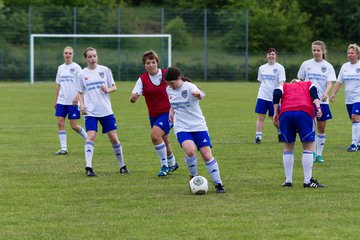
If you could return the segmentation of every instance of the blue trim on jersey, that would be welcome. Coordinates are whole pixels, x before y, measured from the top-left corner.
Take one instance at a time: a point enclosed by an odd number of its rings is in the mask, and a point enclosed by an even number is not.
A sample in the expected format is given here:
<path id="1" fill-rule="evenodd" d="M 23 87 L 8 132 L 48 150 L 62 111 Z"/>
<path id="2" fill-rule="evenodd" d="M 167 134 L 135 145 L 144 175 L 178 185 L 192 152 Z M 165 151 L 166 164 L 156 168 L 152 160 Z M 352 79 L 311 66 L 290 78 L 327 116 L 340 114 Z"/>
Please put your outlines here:
<path id="1" fill-rule="evenodd" d="M 283 113 L 280 117 L 279 122 L 279 126 L 281 133 L 281 137 L 283 141 L 287 143 L 291 143 L 295 142 L 297 133 L 299 134 L 301 142 L 315 142 L 315 124 L 313 119 L 306 113 L 302 111 L 288 111 Z"/>
<path id="2" fill-rule="evenodd" d="M 356 115 L 360 115 L 360 102 L 355 102 L 357 103 L 350 104 L 346 104 L 347 111 L 350 119 L 351 119 L 351 115 L 353 114 Z"/>
<path id="3" fill-rule="evenodd" d="M 182 148 L 182 143 L 187 140 L 190 140 L 194 142 L 197 147 L 198 150 L 203 147 L 206 146 L 212 147 L 210 136 L 209 137 L 208 131 L 200 131 L 196 132 L 179 132 L 176 134 L 178 142 Z"/>
<path id="4" fill-rule="evenodd" d="M 169 113 L 167 112 L 168 113 L 164 113 L 159 116 L 155 117 L 150 117 L 149 115 L 150 124 L 152 129 L 155 126 L 153 125 L 157 126 L 165 132 L 165 135 L 169 134 L 170 131 L 173 126 L 173 123 L 169 121 Z"/>
<path id="5" fill-rule="evenodd" d="M 107 133 L 113 130 L 117 130 L 116 120 L 113 114 L 107 116 L 101 117 L 85 116 L 85 125 L 86 131 L 98 131 L 98 123 L 99 121 L 102 127 L 102 133 Z"/>
<path id="6" fill-rule="evenodd" d="M 71 120 L 74 119 L 80 119 L 80 112 L 78 108 L 78 105 L 68 105 L 56 104 L 56 108 L 55 115 L 57 117 L 61 117 L 66 118 L 67 115 L 69 117 L 67 118 Z"/>
<path id="7" fill-rule="evenodd" d="M 255 109 L 255 113 L 262 114 L 266 114 L 268 111 L 268 116 L 271 117 L 274 115 L 274 110 L 272 101 L 268 101 L 263 99 L 258 98 L 257 101 Z"/>

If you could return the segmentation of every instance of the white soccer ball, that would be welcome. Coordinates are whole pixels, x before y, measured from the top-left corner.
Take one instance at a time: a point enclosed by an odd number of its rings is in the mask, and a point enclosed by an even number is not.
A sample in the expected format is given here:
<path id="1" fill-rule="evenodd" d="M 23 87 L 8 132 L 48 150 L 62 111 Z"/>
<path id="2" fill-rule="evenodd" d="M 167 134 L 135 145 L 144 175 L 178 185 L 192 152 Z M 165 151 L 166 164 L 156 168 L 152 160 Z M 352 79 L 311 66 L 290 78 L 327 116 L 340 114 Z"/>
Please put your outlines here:
<path id="1" fill-rule="evenodd" d="M 208 191 L 208 182 L 206 178 L 202 176 L 196 176 L 192 178 L 189 183 L 189 188 L 191 193 L 197 195 L 203 195 L 207 193 Z"/>

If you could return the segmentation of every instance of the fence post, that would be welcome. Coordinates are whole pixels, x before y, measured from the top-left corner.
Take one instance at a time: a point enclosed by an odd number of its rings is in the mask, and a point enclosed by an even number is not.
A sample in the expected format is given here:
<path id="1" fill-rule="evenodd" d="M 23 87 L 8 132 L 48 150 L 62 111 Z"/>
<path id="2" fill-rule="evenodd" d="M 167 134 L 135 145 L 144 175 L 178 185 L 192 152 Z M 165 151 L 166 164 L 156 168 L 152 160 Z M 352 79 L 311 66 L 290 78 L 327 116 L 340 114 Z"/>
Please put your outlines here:
<path id="1" fill-rule="evenodd" d="M 29 43 L 30 43 L 31 39 L 32 29 L 32 6 L 30 5 L 28 9 L 28 29 L 29 39 Z M 30 67 L 31 61 L 31 54 L 29 54 L 29 63 L 27 64 L 28 68 L 27 73 L 28 71 L 28 79 L 32 84 L 33 82 L 32 83 L 32 78 L 31 65 Z M 30 49 L 29 52 L 31 52 L 30 46 L 31 44 L 29 44 L 29 49 Z M 30 68 L 30 72 L 29 70 Z"/>
<path id="2" fill-rule="evenodd" d="M 207 79 L 207 73 L 208 63 L 207 46 L 207 10 L 205 7 L 204 12 L 204 81 L 208 80 Z"/>
<path id="3" fill-rule="evenodd" d="M 118 38 L 118 80 L 121 80 L 121 40 L 122 39 Z M 117 10 L 117 31 L 119 35 L 121 32 L 121 21 L 120 19 L 121 15 L 120 8 L 118 5 Z"/>
<path id="4" fill-rule="evenodd" d="M 77 34 L 77 7 L 73 7 L 73 31 L 74 29 L 73 33 L 76 34 Z M 73 42 L 74 52 L 77 53 L 77 41 L 76 37 L 74 37 Z M 74 60 L 76 63 L 77 59 L 76 58 L 77 54 L 74 54 Z"/>
<path id="5" fill-rule="evenodd" d="M 248 76 L 248 57 L 249 59 L 248 52 L 249 45 L 248 42 L 249 26 L 248 22 L 249 18 L 249 11 L 250 10 L 246 9 L 246 34 L 245 38 L 246 43 L 245 52 L 245 77 L 246 81 L 249 81 Z"/>

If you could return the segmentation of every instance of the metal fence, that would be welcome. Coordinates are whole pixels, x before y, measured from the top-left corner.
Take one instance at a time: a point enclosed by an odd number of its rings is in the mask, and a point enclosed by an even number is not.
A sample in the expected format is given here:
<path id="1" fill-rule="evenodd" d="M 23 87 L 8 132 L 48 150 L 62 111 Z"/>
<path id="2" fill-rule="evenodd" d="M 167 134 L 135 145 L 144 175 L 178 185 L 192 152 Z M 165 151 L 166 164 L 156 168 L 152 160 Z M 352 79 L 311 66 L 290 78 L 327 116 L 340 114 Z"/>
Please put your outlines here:
<path id="1" fill-rule="evenodd" d="M 0 8 L 0 81 L 30 81 L 30 70 L 29 43 L 31 34 L 172 34 L 172 66 L 178 66 L 186 76 L 197 80 L 214 81 L 224 80 L 229 81 L 245 80 L 249 79 L 248 54 L 248 10 L 233 11 L 206 9 L 199 10 L 154 8 L 118 8 L 114 9 L 102 8 L 48 6 L 47 7 L 11 8 Z M 71 45 L 75 50 L 75 59 L 81 66 L 85 65 L 81 53 L 85 47 L 94 46 L 98 49 L 98 53 L 101 64 L 108 66 L 113 70 L 114 78 L 118 80 L 135 80 L 144 69 L 141 61 L 142 53 L 150 49 L 157 51 L 161 59 L 161 67 L 167 67 L 167 52 L 162 41 L 152 42 L 148 40 L 137 42 L 133 40 L 127 41 L 120 39 L 113 40 L 105 39 L 64 39 L 56 40 L 43 38 L 35 43 L 35 81 L 52 81 L 55 77 L 57 66 L 63 62 L 62 51 L 66 45 Z"/>

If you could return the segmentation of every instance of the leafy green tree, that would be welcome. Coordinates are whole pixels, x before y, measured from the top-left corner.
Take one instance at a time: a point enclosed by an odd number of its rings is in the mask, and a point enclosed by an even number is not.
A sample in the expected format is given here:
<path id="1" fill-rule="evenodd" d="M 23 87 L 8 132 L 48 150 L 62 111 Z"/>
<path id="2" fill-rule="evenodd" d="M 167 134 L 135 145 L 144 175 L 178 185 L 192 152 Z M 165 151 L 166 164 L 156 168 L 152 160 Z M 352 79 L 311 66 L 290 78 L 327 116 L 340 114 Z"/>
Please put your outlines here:
<path id="1" fill-rule="evenodd" d="M 165 29 L 165 33 L 167 34 L 171 34 L 172 36 L 172 45 L 173 49 L 181 50 L 182 49 L 186 48 L 190 43 L 190 37 L 187 31 L 186 26 L 186 25 L 183 19 L 179 17 L 176 17 L 166 24 Z"/>

